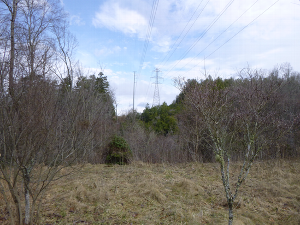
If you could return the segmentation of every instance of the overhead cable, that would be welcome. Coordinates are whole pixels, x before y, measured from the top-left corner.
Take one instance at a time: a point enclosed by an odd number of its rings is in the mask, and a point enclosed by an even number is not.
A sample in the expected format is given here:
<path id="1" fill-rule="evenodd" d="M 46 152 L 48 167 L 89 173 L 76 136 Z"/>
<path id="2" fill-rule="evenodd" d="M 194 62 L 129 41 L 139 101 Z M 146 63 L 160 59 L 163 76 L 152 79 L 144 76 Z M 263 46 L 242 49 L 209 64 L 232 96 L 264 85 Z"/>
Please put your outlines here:
<path id="1" fill-rule="evenodd" d="M 231 0 L 225 7 L 221 12 L 212 22 L 206 29 L 198 39 L 194 43 L 183 55 L 180 60 L 176 62 L 174 66 L 169 70 L 168 71 L 166 75 L 177 65 L 179 65 L 177 64 L 183 60 L 183 59 L 195 46 L 203 37 L 211 28 L 219 19 L 231 5 L 234 1 L 235 0 Z"/>
<path id="2" fill-rule="evenodd" d="M 278 0 L 276 1 L 270 6 L 255 18 L 245 26 L 241 29 L 239 31 L 226 41 L 220 46 L 212 52 L 207 56 L 204 59 L 204 60 L 211 56 L 212 55 L 217 51 L 231 40 L 245 29 L 255 21 L 261 16 L 265 13 L 278 2 L 281 0 Z M 196 65 L 186 72 L 185 73 L 185 74 L 190 71 L 194 68 L 200 64 L 199 62 L 197 65 Z"/>
<path id="3" fill-rule="evenodd" d="M 245 11 L 232 23 L 221 33 L 212 41 L 203 49 L 202 49 L 200 53 L 199 53 L 192 59 L 183 66 L 180 70 L 187 66 L 189 63 L 195 59 L 203 52 L 213 43 L 223 34 L 234 24 L 247 12 L 260 0 L 258 0 L 253 4 Z"/>
<path id="4" fill-rule="evenodd" d="M 151 13 L 149 20 L 149 22 L 147 34 L 145 39 L 144 46 L 140 62 L 138 75 L 140 75 L 144 62 L 146 55 L 150 39 L 154 22 L 158 6 L 159 0 L 153 0 L 152 8 Z"/>
<path id="5" fill-rule="evenodd" d="M 181 40 L 176 46 L 176 48 L 174 48 L 175 45 L 180 38 L 187 27 L 191 20 L 194 16 L 195 14 L 198 10 L 200 6 L 203 1 L 203 0 L 199 3 L 199 5 L 198 6 L 192 15 L 189 20 L 186 24 L 184 28 L 181 32 L 177 39 L 173 44 L 171 47 L 172 51 L 171 54 L 167 54 L 162 61 L 162 66 L 166 63 L 173 54 L 178 47 L 187 35 L 188 33 L 191 29 L 202 13 L 206 6 L 210 0 L 208 0 L 206 4 L 202 9 L 200 13 L 196 19 L 194 21 L 185 34 Z"/>

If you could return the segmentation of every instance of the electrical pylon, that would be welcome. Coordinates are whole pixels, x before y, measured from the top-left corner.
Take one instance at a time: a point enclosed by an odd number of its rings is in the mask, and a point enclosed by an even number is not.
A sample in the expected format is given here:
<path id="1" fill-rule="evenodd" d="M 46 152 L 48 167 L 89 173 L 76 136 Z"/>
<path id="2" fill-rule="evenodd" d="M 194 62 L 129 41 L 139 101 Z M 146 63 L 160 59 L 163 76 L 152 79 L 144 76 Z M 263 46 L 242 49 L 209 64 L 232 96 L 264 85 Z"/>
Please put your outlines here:
<path id="1" fill-rule="evenodd" d="M 153 101 L 152 107 L 155 106 L 161 105 L 160 104 L 160 100 L 159 89 L 158 84 L 160 84 L 159 81 L 159 79 L 162 79 L 162 77 L 158 76 L 158 74 L 160 71 L 157 67 L 154 71 L 156 72 L 156 76 L 151 78 L 155 78 L 155 88 L 154 92 Z"/>

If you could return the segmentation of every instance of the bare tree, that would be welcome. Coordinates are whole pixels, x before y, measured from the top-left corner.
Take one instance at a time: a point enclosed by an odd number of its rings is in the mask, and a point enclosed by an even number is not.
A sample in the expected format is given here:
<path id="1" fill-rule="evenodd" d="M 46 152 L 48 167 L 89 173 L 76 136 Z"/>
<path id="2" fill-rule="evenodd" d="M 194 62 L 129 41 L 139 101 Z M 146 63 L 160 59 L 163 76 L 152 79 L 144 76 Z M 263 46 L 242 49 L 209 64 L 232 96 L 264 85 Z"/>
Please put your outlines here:
<path id="1" fill-rule="evenodd" d="M 261 151 L 263 151 L 268 142 L 281 134 L 280 128 L 287 128 L 286 124 L 280 122 L 273 111 L 271 110 L 276 101 L 276 94 L 282 83 L 271 79 L 266 82 L 261 71 L 254 71 L 246 69 L 241 72 L 241 78 L 236 81 L 236 85 L 229 87 L 224 86 L 219 80 L 208 79 L 199 83 L 189 90 L 185 95 L 185 100 L 186 106 L 193 110 L 195 115 L 198 115 L 202 122 L 202 128 L 208 130 L 208 135 L 206 139 L 215 156 L 215 160 L 220 164 L 221 177 L 225 191 L 229 212 L 229 224 L 233 224 L 233 204 L 238 194 L 239 188 L 246 179 L 252 165 L 255 159 Z M 230 170 L 231 161 L 237 153 L 240 155 L 243 162 L 236 181 L 231 177 Z M 182 91 L 187 83 L 179 79 L 176 81 L 178 86 Z M 247 78 L 243 78 L 246 74 Z"/>
<path id="2" fill-rule="evenodd" d="M 30 0 L 24 0 L 20 3 L 19 28 L 18 27 L 19 50 L 22 52 L 20 62 L 22 69 L 26 72 L 25 76 L 29 77 L 30 81 L 34 76 L 39 75 L 45 76 L 45 64 L 50 64 L 49 60 L 54 54 L 53 47 L 53 42 L 56 42 L 52 32 L 53 28 L 62 26 L 65 22 L 66 16 L 59 2 L 55 0 L 40 1 Z"/>
<path id="3" fill-rule="evenodd" d="M 23 215 L 25 215 L 24 224 L 32 224 L 34 218 L 38 218 L 38 205 L 44 194 L 46 189 L 52 181 L 60 178 L 60 172 L 62 168 L 71 166 L 81 162 L 85 162 L 86 157 L 95 149 L 100 145 L 102 140 L 97 137 L 101 131 L 99 129 L 103 121 L 107 120 L 107 104 L 101 95 L 93 95 L 93 92 L 83 89 L 65 93 L 60 89 L 53 82 L 42 79 L 38 79 L 25 89 L 22 84 L 16 84 L 15 88 L 22 88 L 22 94 L 18 98 L 18 103 L 19 107 L 15 108 L 8 96 L 1 98 L 0 120 L 0 146 L 1 150 L 0 167 L 0 191 L 7 203 L 7 207 L 10 211 L 11 223 L 23 224 Z M 10 204 L 10 196 L 13 200 L 13 205 Z M 25 202 L 25 208 L 22 207 Z"/>
<path id="4" fill-rule="evenodd" d="M 1 0 L 1 1 L 7 8 L 9 12 L 10 18 L 10 53 L 9 72 L 9 94 L 13 96 L 14 77 L 15 57 L 15 26 L 16 18 L 18 10 L 18 4 L 19 4 L 21 0 Z"/>
<path id="5" fill-rule="evenodd" d="M 9 58 L 9 92 L 13 97 L 13 89 L 14 83 L 18 79 L 26 77 L 31 81 L 35 75 L 44 76 L 49 72 L 50 65 L 54 54 L 55 42 L 55 35 L 53 35 L 53 29 L 66 23 L 66 14 L 63 10 L 59 1 L 55 0 L 38 1 L 34 0 L 1 0 L 0 5 L 2 26 L 1 28 L 5 27 L 4 31 L 6 36 L 5 39 L 9 36 L 10 44 L 5 46 L 10 51 Z M 10 21 L 9 27 L 8 25 L 8 21 Z M 4 48 L 5 44 L 1 46 Z"/>
<path id="6" fill-rule="evenodd" d="M 57 53 L 56 43 L 64 53 L 68 52 L 67 56 L 59 59 L 69 66 L 68 71 L 74 71 L 74 65 L 69 63 L 71 58 L 70 49 L 61 43 L 66 39 L 59 39 L 54 31 L 59 31 L 61 36 L 70 35 L 65 26 L 65 15 L 57 0 L 38 1 L 34 0 L 0 0 L 1 20 L 5 22 L 1 27 L 1 51 L 3 58 L 0 69 L 1 74 L 0 145 L 0 192 L 4 197 L 10 214 L 11 224 L 23 224 L 23 214 L 25 225 L 33 222 L 34 213 L 38 213 L 37 203 L 50 183 L 64 166 L 69 166 L 77 162 L 79 158 L 83 158 L 97 145 L 93 139 L 101 117 L 104 115 L 103 98 L 89 98 L 87 91 L 78 90 L 73 93 L 64 94 L 56 83 L 47 79 L 46 75 L 50 70 L 54 55 Z M 8 70 L 9 96 L 4 91 L 5 87 L 4 82 Z M 11 37 L 9 43 L 4 41 L 7 36 Z M 10 53 L 8 61 L 6 52 L 8 48 Z M 18 71 L 22 72 L 22 76 L 18 76 Z M 74 73 L 70 72 L 68 78 Z"/>
<path id="7" fill-rule="evenodd" d="M 79 63 L 74 60 L 74 51 L 78 44 L 76 38 L 68 31 L 66 22 L 63 26 L 57 26 L 53 28 L 53 32 L 55 36 L 56 40 L 54 48 L 56 57 L 55 66 L 51 69 L 53 73 L 57 75 L 57 76 L 60 80 L 64 80 L 67 84 L 69 90 L 72 90 L 74 78 L 75 68 L 79 65 L 77 64 Z"/>

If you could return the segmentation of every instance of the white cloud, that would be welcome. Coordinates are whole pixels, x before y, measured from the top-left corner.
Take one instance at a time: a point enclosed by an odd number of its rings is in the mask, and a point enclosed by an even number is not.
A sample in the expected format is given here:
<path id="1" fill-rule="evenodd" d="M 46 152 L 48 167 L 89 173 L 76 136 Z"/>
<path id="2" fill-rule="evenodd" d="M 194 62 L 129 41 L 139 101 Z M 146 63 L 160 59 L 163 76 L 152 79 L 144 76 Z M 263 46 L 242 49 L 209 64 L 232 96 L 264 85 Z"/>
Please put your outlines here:
<path id="1" fill-rule="evenodd" d="M 185 58 L 181 60 L 176 60 L 163 65 L 158 64 L 157 67 L 165 71 L 174 70 L 180 70 L 184 69 L 185 71 L 188 70 L 194 69 L 196 67 L 204 67 L 204 65 L 207 66 L 213 64 L 212 60 L 206 59 L 208 60 L 206 60 L 199 58 Z"/>
<path id="2" fill-rule="evenodd" d="M 169 51 L 170 49 L 171 42 L 171 38 L 166 36 L 162 37 L 159 37 L 159 38 L 156 43 L 155 38 L 154 40 L 155 44 L 153 48 L 152 49 L 153 51 L 160 52 L 164 53 Z"/>
<path id="3" fill-rule="evenodd" d="M 121 31 L 122 32 L 129 35 L 136 34 L 140 37 L 146 36 L 145 35 L 147 27 L 147 20 L 138 12 L 134 10 L 122 7 L 116 2 L 108 1 L 101 6 L 99 12 L 96 13 L 93 19 L 93 25 L 96 27 L 105 27 L 111 30 Z"/>
<path id="4" fill-rule="evenodd" d="M 151 62 L 144 62 L 142 66 L 142 70 L 149 68 L 151 68 Z"/>
<path id="5" fill-rule="evenodd" d="M 300 31 L 300 16 L 299 11 L 300 7 L 285 1 L 279 1 L 263 14 L 263 12 L 276 1 L 258 1 L 249 11 L 239 18 L 257 0 L 241 1 L 235 1 L 198 42 L 187 55 L 183 56 L 186 51 L 194 44 L 217 16 L 225 7 L 229 1 L 210 1 L 197 21 L 195 20 L 208 0 L 204 0 L 186 28 L 187 23 L 201 1 L 197 0 L 170 0 L 166 1 L 159 1 L 148 50 L 143 67 L 141 79 L 146 76 L 151 77 L 151 71 L 155 68 L 154 65 L 162 70 L 161 76 L 165 77 L 164 85 L 160 85 L 161 100 L 170 103 L 175 99 L 175 91 L 170 83 L 170 78 L 179 77 L 205 79 L 204 70 L 204 60 L 206 56 L 205 65 L 208 74 L 225 78 L 235 75 L 237 71 L 245 67 L 262 68 L 271 69 L 274 65 L 289 61 L 295 69 L 299 70 L 299 58 L 297 53 L 300 49 L 299 41 Z M 151 11 L 152 1 L 144 0 L 106 0 L 94 15 L 93 26 L 120 32 L 107 37 L 112 40 L 110 45 L 121 45 L 113 47 L 105 46 L 94 51 L 96 56 L 118 54 L 108 64 L 112 69 L 109 76 L 111 85 L 115 90 L 121 108 L 128 109 L 132 107 L 133 70 L 137 70 L 139 59 L 144 46 L 142 41 L 133 37 L 144 38 L 147 32 L 149 19 Z M 155 86 L 150 81 L 138 80 L 136 104 L 148 102 L 151 106 Z M 173 56 L 164 64 L 161 61 L 167 54 L 181 33 L 186 36 L 176 50 Z M 118 72 L 120 66 L 123 61 L 125 65 L 121 68 L 130 73 Z M 256 18 L 258 19 L 243 30 L 244 27 Z M 235 21 L 237 21 L 223 34 L 222 32 Z M 210 41 L 215 41 L 207 48 Z M 300 2 L 297 0 L 291 0 L 291 2 Z M 123 47 L 124 42 L 127 47 Z M 217 40 L 214 39 L 220 35 Z M 122 36 L 124 33 L 127 37 Z"/>
<path id="6" fill-rule="evenodd" d="M 261 16 L 235 37 L 232 41 L 239 39 L 250 41 L 265 42 L 274 42 L 280 40 L 284 40 L 287 36 L 295 34 L 295 30 L 300 24 L 300 15 L 295 13 L 295 5 L 285 2 L 278 1 L 275 5 L 268 9 L 274 2 L 250 0 L 246 2 L 234 1 L 220 18 L 213 25 L 202 38 L 200 42 L 207 43 L 223 32 L 229 25 L 236 21 L 231 28 L 221 35 L 206 51 L 206 55 L 210 54 L 218 45 L 222 44 L 261 14 Z M 179 48 L 187 49 L 193 45 L 214 20 L 222 11 L 230 1 L 209 1 L 207 6 L 204 5 L 208 2 L 203 0 L 200 5 L 198 0 L 170 0 L 168 1 L 160 1 L 157 10 L 151 37 L 150 42 L 152 46 L 148 51 L 166 53 L 182 33 L 179 41 L 186 35 Z M 111 30 L 120 31 L 129 36 L 135 34 L 140 38 L 145 37 L 148 27 L 148 22 L 151 11 L 151 2 L 138 0 L 108 0 L 103 4 L 95 15 L 93 21 L 94 26 L 99 27 L 105 27 Z M 191 51 L 189 57 L 193 53 L 200 52 L 197 44 Z M 199 5 L 198 10 L 190 21 L 190 19 Z M 248 8 L 249 10 L 241 17 L 240 17 Z M 299 28 L 296 32 L 300 35 Z M 221 48 L 226 48 L 228 43 Z M 293 26 L 290 25 L 293 20 Z"/>
<path id="7" fill-rule="evenodd" d="M 106 56 L 120 52 L 122 49 L 122 48 L 118 46 L 115 46 L 111 48 L 107 47 L 104 47 L 100 49 L 95 49 L 95 54 L 97 57 L 105 55 Z"/>
<path id="8" fill-rule="evenodd" d="M 72 15 L 71 17 L 70 15 L 70 24 L 72 25 L 76 25 L 81 26 L 85 25 L 85 23 L 80 16 L 76 15 Z"/>
<path id="9" fill-rule="evenodd" d="M 174 54 L 178 58 L 170 58 L 169 62 L 162 67 L 168 71 L 173 67 L 173 71 L 169 72 L 168 77 L 179 73 L 182 75 L 183 71 L 177 71 L 183 67 L 185 71 L 191 69 L 190 74 L 199 74 L 200 68 L 203 67 L 203 58 L 209 56 L 206 60 L 207 67 L 207 60 L 211 60 L 215 61 L 213 66 L 220 69 L 219 73 L 223 73 L 228 74 L 233 73 L 240 67 L 244 67 L 248 62 L 252 66 L 260 65 L 266 69 L 277 63 L 281 63 L 287 61 L 294 65 L 296 61 L 293 49 L 300 48 L 296 41 L 300 34 L 300 29 L 295 28 L 300 26 L 300 14 L 295 11 L 291 4 L 279 1 L 275 5 L 268 9 L 275 1 L 271 2 L 267 1 L 259 1 L 245 14 L 240 18 L 243 12 L 256 2 L 256 0 L 251 0 L 246 2 L 234 2 L 220 18 L 208 31 L 198 43 L 191 50 L 187 55 L 181 57 L 198 38 L 202 36 L 203 32 L 222 10 L 229 1 L 211 1 L 199 19 L 195 24 Z M 194 12 L 196 1 L 188 1 L 186 4 L 181 1 L 177 1 L 176 6 L 171 9 L 175 9 L 164 14 L 164 21 L 170 25 L 163 25 L 167 28 L 163 30 L 161 25 L 157 27 L 158 32 L 167 35 L 167 31 L 170 30 L 169 34 L 174 42 L 190 17 L 187 12 Z M 215 39 L 218 35 L 222 35 L 206 49 L 205 49 L 208 44 Z M 225 33 L 221 33 L 235 21 L 236 21 Z M 250 23 L 252 23 L 243 30 L 241 30 Z M 169 21 L 173 18 L 172 23 Z M 173 15 L 177 15 L 176 19 Z M 177 9 L 184 9 L 181 11 Z"/>

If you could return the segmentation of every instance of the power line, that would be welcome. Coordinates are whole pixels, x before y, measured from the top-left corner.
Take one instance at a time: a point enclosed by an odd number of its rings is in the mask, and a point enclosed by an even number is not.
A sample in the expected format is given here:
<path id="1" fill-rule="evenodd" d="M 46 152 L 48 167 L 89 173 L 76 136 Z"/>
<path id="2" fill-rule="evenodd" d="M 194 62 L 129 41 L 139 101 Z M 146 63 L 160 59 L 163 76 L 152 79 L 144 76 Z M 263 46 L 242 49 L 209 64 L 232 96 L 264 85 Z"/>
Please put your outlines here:
<path id="1" fill-rule="evenodd" d="M 300 4 L 290 2 L 293 4 L 298 5 L 300 6 Z"/>
<path id="2" fill-rule="evenodd" d="M 158 6 L 159 0 L 153 0 L 151 13 L 150 15 L 147 32 L 146 35 L 144 43 L 143 51 L 141 56 L 139 68 L 138 73 L 139 76 L 141 73 L 141 71 L 143 66 L 147 51 L 151 35 L 154 22 L 155 19 Z M 134 109 L 134 105 L 135 87 L 137 82 L 136 80 L 136 76 L 134 72 L 134 82 L 133 99 L 133 111 Z"/>
<path id="3" fill-rule="evenodd" d="M 181 68 L 180 70 L 184 68 L 186 66 L 192 61 L 195 59 L 204 51 L 213 43 L 223 34 L 235 23 L 247 12 L 260 0 L 258 0 L 253 4 L 245 11 L 232 23 L 221 33 L 212 41 L 199 53 L 192 59 L 188 62 L 182 67 Z"/>
<path id="4" fill-rule="evenodd" d="M 204 60 L 209 57 L 222 47 L 236 36 L 251 24 L 266 12 L 278 2 L 281 0 L 278 0 L 275 2 L 260 14 L 249 23 L 240 30 L 234 35 L 226 41 L 220 46 L 212 52 L 206 57 L 205 56 Z M 194 68 L 200 64 L 199 62 L 197 65 L 196 65 L 192 68 L 186 72 L 185 73 L 185 74 L 190 71 Z"/>
<path id="5" fill-rule="evenodd" d="M 154 0 L 152 5 L 151 16 L 150 14 L 148 29 L 144 44 L 143 52 L 141 58 L 139 67 L 139 71 L 138 74 L 142 73 L 141 72 L 142 67 L 144 63 L 145 58 L 149 43 L 151 35 L 154 22 L 156 14 L 156 13 L 158 6 L 159 0 Z"/>
<path id="6" fill-rule="evenodd" d="M 198 10 L 200 6 L 203 1 L 204 0 L 202 0 L 198 6 L 189 20 L 180 34 L 177 39 L 171 47 L 171 49 L 173 49 L 172 53 L 171 54 L 167 54 L 162 61 L 162 66 L 166 63 L 173 54 L 178 47 L 184 39 L 195 23 L 199 18 L 205 8 L 210 0 L 208 0 L 206 4 L 202 9 L 200 13 L 196 19 L 195 19 L 193 23 L 185 34 L 181 40 L 177 45 L 176 48 L 173 48 L 177 42 L 178 41 L 185 30 L 193 17 Z"/>
<path id="7" fill-rule="evenodd" d="M 203 37 L 211 28 L 219 19 L 231 5 L 234 1 L 235 0 L 231 0 L 225 7 L 221 12 L 212 22 L 206 29 L 198 39 L 194 43 L 188 50 L 181 58 L 178 62 L 177 60 L 177 62 L 170 70 L 169 69 L 166 75 L 169 74 L 169 73 L 177 64 L 183 60 L 183 59 L 195 46 Z"/>

